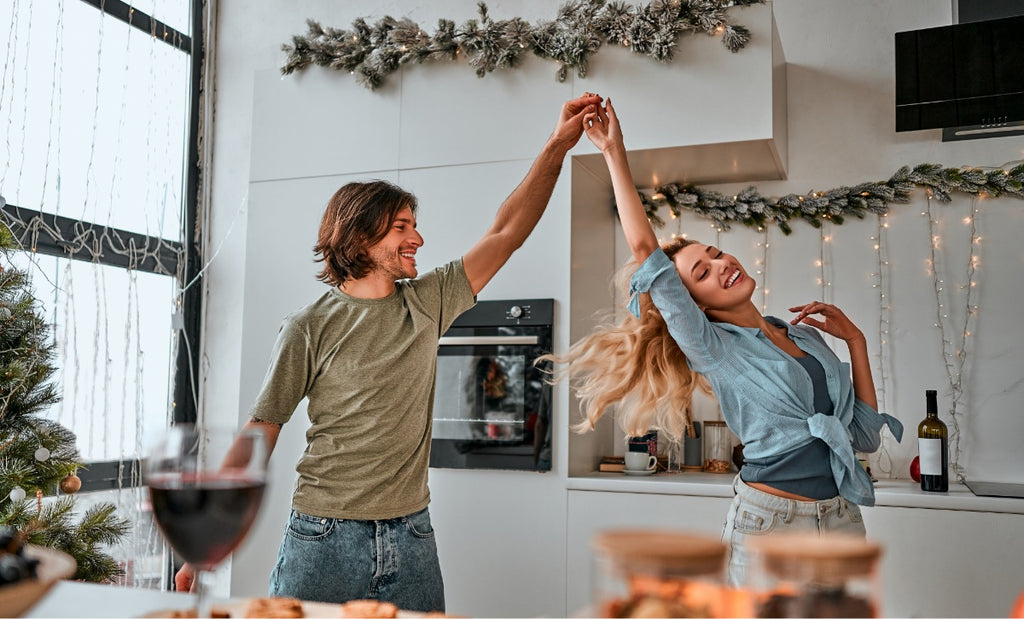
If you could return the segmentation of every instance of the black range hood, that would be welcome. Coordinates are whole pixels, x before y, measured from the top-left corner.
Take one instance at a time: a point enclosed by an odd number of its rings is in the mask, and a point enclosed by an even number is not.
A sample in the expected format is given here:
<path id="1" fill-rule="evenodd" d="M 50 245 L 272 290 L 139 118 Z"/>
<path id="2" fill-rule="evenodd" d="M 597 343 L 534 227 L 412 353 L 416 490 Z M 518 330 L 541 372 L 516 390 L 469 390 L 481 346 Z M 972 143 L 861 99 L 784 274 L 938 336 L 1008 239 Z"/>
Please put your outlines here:
<path id="1" fill-rule="evenodd" d="M 942 128 L 943 141 L 1024 134 L 1024 15 L 895 33 L 896 132 Z"/>

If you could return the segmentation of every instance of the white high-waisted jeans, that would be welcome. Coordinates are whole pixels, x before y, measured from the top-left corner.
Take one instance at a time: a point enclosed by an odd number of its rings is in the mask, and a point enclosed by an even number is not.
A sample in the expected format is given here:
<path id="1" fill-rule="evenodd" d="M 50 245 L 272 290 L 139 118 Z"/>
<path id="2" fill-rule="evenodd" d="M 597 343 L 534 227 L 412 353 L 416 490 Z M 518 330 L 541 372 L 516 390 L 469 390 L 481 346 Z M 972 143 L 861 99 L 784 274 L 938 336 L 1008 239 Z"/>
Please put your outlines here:
<path id="1" fill-rule="evenodd" d="M 839 496 L 827 500 L 807 501 L 787 499 L 763 492 L 747 485 L 736 475 L 733 484 L 735 494 L 724 527 L 722 539 L 729 551 L 728 580 L 733 586 L 744 586 L 751 557 L 746 545 L 750 539 L 782 531 L 814 531 L 820 534 L 835 533 L 864 536 L 866 532 L 859 506 Z"/>

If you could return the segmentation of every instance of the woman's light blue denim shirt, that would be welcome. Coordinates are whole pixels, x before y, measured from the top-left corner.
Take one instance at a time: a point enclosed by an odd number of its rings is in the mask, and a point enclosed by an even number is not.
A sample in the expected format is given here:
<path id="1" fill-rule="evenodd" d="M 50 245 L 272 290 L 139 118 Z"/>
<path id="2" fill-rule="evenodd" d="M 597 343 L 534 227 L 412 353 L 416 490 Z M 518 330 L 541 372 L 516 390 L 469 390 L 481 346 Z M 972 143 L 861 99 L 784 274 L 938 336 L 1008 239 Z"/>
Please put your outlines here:
<path id="1" fill-rule="evenodd" d="M 752 458 L 772 457 L 806 445 L 816 438 L 823 440 L 831 450 L 830 464 L 840 495 L 859 505 L 874 506 L 874 489 L 868 473 L 858 463 L 854 450 L 873 453 L 880 445 L 880 431 L 885 424 L 899 441 L 902 437 L 903 425 L 891 415 L 879 413 L 855 397 L 849 365 L 841 361 L 826 344 L 817 329 L 801 324 L 793 325 L 772 317 L 766 317 L 774 324 L 786 327 L 792 340 L 803 350 L 817 359 L 825 370 L 829 395 L 834 405 L 834 416 L 814 411 L 812 382 L 807 373 L 794 358 L 771 343 L 760 329 L 710 321 L 698 307 L 683 284 L 672 262 L 660 248 L 642 264 L 631 280 L 629 310 L 639 316 L 638 293 L 648 293 L 665 320 L 671 334 L 686 356 L 691 369 L 709 380 L 727 423 L 744 444 L 744 456 Z"/>

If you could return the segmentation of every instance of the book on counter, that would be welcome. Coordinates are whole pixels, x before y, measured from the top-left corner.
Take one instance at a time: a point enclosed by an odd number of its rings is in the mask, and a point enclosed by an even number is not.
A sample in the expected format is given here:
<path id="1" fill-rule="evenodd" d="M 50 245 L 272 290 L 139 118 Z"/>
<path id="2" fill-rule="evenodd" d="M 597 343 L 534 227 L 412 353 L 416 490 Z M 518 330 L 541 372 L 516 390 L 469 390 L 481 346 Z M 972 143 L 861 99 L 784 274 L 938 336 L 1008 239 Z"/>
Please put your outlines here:
<path id="1" fill-rule="evenodd" d="M 599 471 L 604 472 L 622 472 L 625 468 L 624 456 L 604 456 L 599 463 Z"/>

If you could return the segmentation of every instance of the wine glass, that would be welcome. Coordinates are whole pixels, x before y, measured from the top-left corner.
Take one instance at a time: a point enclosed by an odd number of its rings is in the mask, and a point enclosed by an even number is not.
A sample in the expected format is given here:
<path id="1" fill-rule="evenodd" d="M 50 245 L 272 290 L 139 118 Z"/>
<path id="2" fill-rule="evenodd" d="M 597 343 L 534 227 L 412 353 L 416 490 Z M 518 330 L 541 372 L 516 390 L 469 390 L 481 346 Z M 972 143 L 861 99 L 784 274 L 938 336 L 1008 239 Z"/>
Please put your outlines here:
<path id="1" fill-rule="evenodd" d="M 238 432 L 225 428 L 209 428 L 192 424 L 179 424 L 169 428 L 149 454 L 146 466 L 146 483 L 149 489 L 153 516 L 166 541 L 177 555 L 194 568 L 198 598 L 197 616 L 209 618 L 211 609 L 208 585 L 211 571 L 233 552 L 243 540 L 256 518 L 266 486 L 267 442 L 262 432 L 251 428 Z"/>

